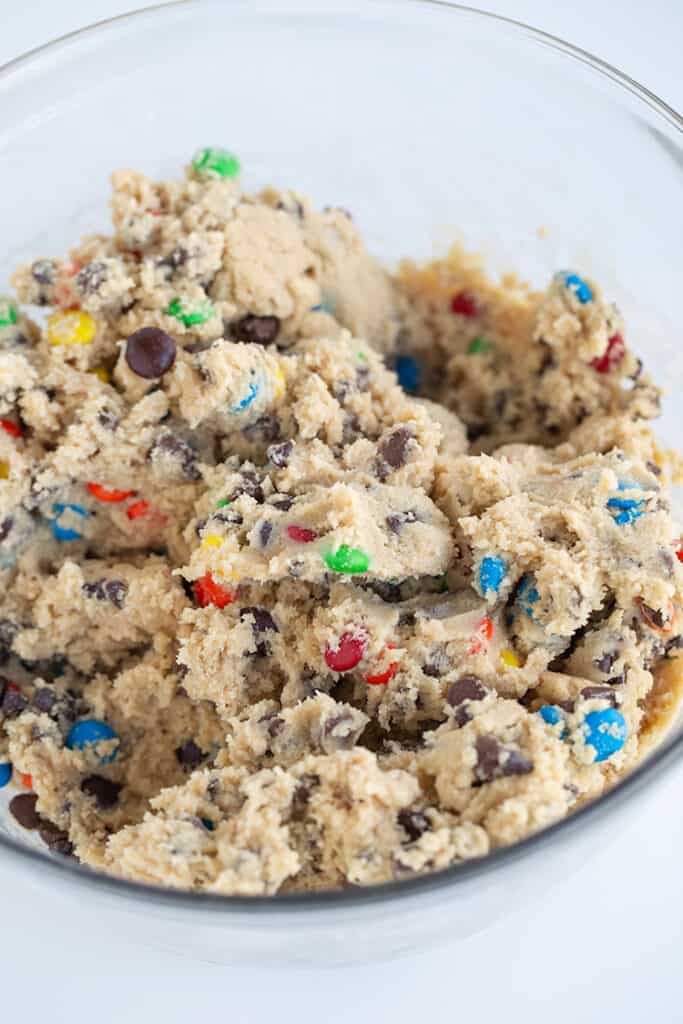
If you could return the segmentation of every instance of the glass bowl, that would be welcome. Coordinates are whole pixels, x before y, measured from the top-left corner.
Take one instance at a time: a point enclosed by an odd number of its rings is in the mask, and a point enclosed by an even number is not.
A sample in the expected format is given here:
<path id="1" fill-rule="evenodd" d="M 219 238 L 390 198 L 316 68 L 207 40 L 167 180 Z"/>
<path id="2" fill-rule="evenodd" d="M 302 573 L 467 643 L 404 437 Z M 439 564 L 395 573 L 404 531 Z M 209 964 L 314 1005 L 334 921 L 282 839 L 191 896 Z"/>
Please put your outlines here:
<path id="1" fill-rule="evenodd" d="M 455 239 L 482 252 L 493 270 L 515 269 L 542 286 L 558 267 L 574 266 L 599 281 L 625 313 L 631 344 L 670 391 L 658 429 L 668 444 L 681 439 L 682 328 L 677 309 L 683 253 L 683 120 L 655 96 L 604 62 L 559 40 L 511 21 L 436 0 L 216 1 L 172 3 L 114 19 L 65 37 L 12 62 L 0 71 L 0 222 L 3 226 L 0 290 L 6 290 L 11 269 L 23 260 L 64 251 L 81 233 L 107 229 L 108 174 L 129 165 L 158 177 L 175 176 L 201 144 L 225 145 L 240 154 L 247 189 L 274 183 L 308 192 L 317 203 L 348 207 L 373 251 L 390 265 L 406 254 L 421 260 L 443 253 Z M 459 939 L 544 893 L 618 834 L 620 821 L 634 813 L 667 768 L 683 754 L 683 731 L 675 724 L 663 746 L 608 795 L 545 831 L 485 859 L 411 881 L 340 892 L 248 899 L 167 891 L 108 878 L 71 862 L 48 857 L 15 827 L 6 810 L 8 787 L 1 792 L 0 845 L 4 878 L 45 888 L 42 899 L 76 901 L 92 918 L 93 937 L 118 927 L 137 940 L 220 961 L 336 962 L 421 948 L 438 938 Z"/>

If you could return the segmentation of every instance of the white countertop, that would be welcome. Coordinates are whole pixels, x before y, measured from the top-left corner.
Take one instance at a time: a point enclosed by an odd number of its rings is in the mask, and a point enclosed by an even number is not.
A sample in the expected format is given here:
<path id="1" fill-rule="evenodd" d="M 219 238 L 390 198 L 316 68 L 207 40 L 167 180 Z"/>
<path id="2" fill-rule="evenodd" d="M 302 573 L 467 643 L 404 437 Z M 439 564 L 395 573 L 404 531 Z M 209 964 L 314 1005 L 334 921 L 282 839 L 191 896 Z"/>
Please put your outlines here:
<path id="1" fill-rule="evenodd" d="M 75 905 L 66 918 L 62 901 L 39 903 L 35 894 L 3 886 L 0 949 L 3 1018 L 31 1022 L 60 1020 L 167 1024 L 225 1020 L 237 1024 L 333 1022 L 487 1022 L 560 1024 L 617 1021 L 624 1024 L 650 1019 L 672 1024 L 681 1017 L 683 912 L 679 862 L 683 848 L 683 764 L 640 807 L 620 842 L 588 864 L 543 902 L 454 948 L 444 947 L 393 963 L 372 964 L 334 972 L 225 967 L 191 962 L 129 944 L 85 926 Z M 538 0 L 480 0 L 491 10 L 534 24 L 589 49 L 630 73 L 679 110 L 683 108 L 683 74 L 680 63 L 683 16 L 682 0 L 621 0 L 572 0 L 567 5 Z M 4 0 L 0 46 L 0 63 L 73 28 L 146 4 L 132 0 Z"/>

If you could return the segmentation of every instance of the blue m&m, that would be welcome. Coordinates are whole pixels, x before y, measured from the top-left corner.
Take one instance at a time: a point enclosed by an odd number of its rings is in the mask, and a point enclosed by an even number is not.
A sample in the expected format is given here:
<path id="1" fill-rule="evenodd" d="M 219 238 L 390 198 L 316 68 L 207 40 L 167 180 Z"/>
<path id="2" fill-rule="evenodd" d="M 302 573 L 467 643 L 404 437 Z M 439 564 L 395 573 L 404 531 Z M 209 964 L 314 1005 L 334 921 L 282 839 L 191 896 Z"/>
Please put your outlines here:
<path id="1" fill-rule="evenodd" d="M 595 762 L 602 762 L 621 750 L 625 744 L 628 734 L 628 728 L 623 714 L 615 708 L 609 707 L 605 709 L 590 712 L 585 718 L 582 728 L 585 743 L 593 747 L 595 751 Z"/>
<path id="2" fill-rule="evenodd" d="M 105 722 L 95 719 L 85 719 L 73 724 L 66 738 L 66 745 L 68 749 L 76 749 L 81 750 L 101 742 L 119 738 L 113 728 Z M 112 761 L 116 755 L 116 749 L 100 759 L 102 763 Z"/>
<path id="3" fill-rule="evenodd" d="M 233 413 L 240 413 L 249 407 L 258 395 L 260 389 L 258 385 L 255 381 L 251 381 L 248 386 L 247 393 L 229 410 Z"/>
<path id="4" fill-rule="evenodd" d="M 593 292 L 587 282 L 574 272 L 568 271 L 561 271 L 558 276 L 566 288 L 572 292 L 581 304 L 585 304 L 593 300 Z"/>
<path id="5" fill-rule="evenodd" d="M 536 622 L 533 607 L 538 601 L 540 596 L 533 580 L 533 577 L 527 574 L 522 577 L 519 584 L 517 592 L 517 602 L 518 606 L 525 615 Z"/>
<path id="6" fill-rule="evenodd" d="M 336 316 L 336 300 L 330 296 L 323 296 L 323 297 L 320 303 L 311 307 L 311 311 L 316 312 L 324 312 L 331 316 Z"/>
<path id="7" fill-rule="evenodd" d="M 555 705 L 546 705 L 539 708 L 538 712 L 541 718 L 549 725 L 554 726 L 560 723 L 564 723 L 564 716 L 561 709 Z M 567 735 L 566 724 L 560 734 L 560 738 L 564 739 Z"/>
<path id="8" fill-rule="evenodd" d="M 412 356 L 406 355 L 402 355 L 397 358 L 395 367 L 399 383 L 404 390 L 410 394 L 415 394 L 419 391 L 421 380 L 421 368 L 419 364 Z"/>
<path id="9" fill-rule="evenodd" d="M 10 781 L 12 776 L 12 767 L 11 763 L 2 763 L 0 766 L 0 788 L 4 788 Z"/>
<path id="10" fill-rule="evenodd" d="M 503 559 L 498 556 L 487 556 L 482 559 L 479 568 L 478 575 L 479 589 L 485 598 L 489 592 L 496 594 L 499 590 L 507 572 L 507 564 Z"/>
<path id="11" fill-rule="evenodd" d="M 71 528 L 60 526 L 59 519 L 66 510 L 69 510 L 81 517 L 85 518 L 91 515 L 90 511 L 77 504 L 72 504 L 54 503 L 51 509 L 57 518 L 49 520 L 53 534 L 57 540 L 64 541 L 70 541 L 80 539 L 83 535 Z"/>
<path id="12" fill-rule="evenodd" d="M 626 525 L 633 522 L 645 514 L 645 503 L 644 499 L 639 499 L 614 497 L 607 501 L 607 508 L 614 513 L 613 517 L 615 522 L 619 525 Z M 619 481 L 618 485 L 618 491 L 631 490 L 641 490 L 640 485 L 629 481 Z"/>

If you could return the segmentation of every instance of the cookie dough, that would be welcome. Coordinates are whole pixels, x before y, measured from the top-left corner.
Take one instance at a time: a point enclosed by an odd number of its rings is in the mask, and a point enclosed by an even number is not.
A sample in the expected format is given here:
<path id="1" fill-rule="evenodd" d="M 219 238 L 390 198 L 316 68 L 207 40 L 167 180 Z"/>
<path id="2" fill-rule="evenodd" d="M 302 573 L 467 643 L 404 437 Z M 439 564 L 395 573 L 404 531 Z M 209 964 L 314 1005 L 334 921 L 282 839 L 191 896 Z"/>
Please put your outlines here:
<path id="1" fill-rule="evenodd" d="M 14 274 L 15 296 L 0 300 L 0 782 L 27 780 L 32 792 L 13 797 L 9 810 L 23 827 L 36 828 L 51 850 L 124 877 L 196 890 L 254 894 L 382 883 L 482 856 L 556 821 L 612 786 L 648 749 L 678 699 L 677 655 L 683 646 L 682 551 L 668 492 L 679 458 L 660 449 L 648 424 L 659 410 L 659 393 L 628 346 L 623 318 L 592 280 L 561 270 L 541 293 L 510 275 L 496 283 L 461 249 L 426 267 L 406 263 L 392 276 L 370 256 L 347 211 L 331 207 L 320 212 L 295 191 L 242 192 L 231 155 L 205 149 L 178 182 L 156 182 L 129 170 L 113 175 L 113 233 L 85 238 L 65 257 L 40 257 Z"/>

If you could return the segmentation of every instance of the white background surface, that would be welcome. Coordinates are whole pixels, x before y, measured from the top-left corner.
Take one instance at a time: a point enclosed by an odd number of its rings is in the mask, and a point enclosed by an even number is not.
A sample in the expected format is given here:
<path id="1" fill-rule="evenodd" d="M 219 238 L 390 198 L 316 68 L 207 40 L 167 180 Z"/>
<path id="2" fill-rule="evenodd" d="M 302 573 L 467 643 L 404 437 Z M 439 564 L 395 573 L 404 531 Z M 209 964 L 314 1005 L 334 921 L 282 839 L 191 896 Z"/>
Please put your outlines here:
<path id="1" fill-rule="evenodd" d="M 562 1024 L 618 1021 L 622 1024 L 658 1019 L 663 1024 L 681 1020 L 683 908 L 680 861 L 683 848 L 683 765 L 637 811 L 621 842 L 583 868 L 544 902 L 457 946 L 441 948 L 399 961 L 331 971 L 298 971 L 218 966 L 191 962 L 127 944 L 81 923 L 77 905 L 65 918 L 62 902 L 39 904 L 34 895 L 2 883 L 2 926 L 0 930 L 0 971 L 3 1018 L 8 1021 L 84 1021 L 169 1024 L 217 1020 L 237 1024 L 334 1022 L 486 1022 Z M 490 10 L 526 21 L 589 49 L 631 74 L 679 110 L 683 109 L 683 75 L 680 59 L 683 25 L 683 0 L 571 0 L 565 4 L 538 0 L 481 0 Z M 132 0 L 0 0 L 0 62 L 81 25 L 132 9 Z"/>

